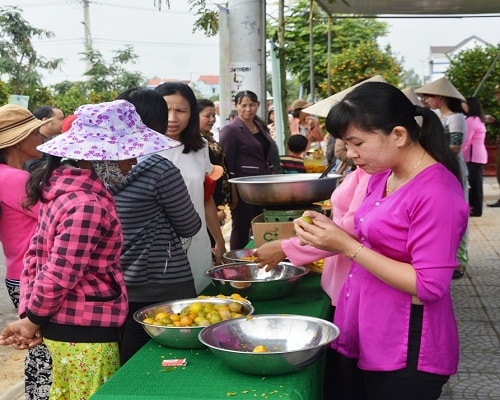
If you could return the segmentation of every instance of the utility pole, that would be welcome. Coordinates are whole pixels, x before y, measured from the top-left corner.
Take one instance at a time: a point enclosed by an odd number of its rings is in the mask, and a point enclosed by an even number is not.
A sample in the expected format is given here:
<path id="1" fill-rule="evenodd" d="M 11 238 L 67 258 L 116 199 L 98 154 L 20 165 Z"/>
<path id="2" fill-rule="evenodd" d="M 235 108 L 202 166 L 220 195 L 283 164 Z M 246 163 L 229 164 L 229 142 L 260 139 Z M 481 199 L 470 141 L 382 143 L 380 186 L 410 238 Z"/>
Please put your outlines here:
<path id="1" fill-rule="evenodd" d="M 82 0 L 84 15 L 84 20 L 82 23 L 84 26 L 84 40 L 85 52 L 91 51 L 92 47 L 92 40 L 90 24 L 90 10 L 89 6 L 90 0 Z M 89 71 L 91 68 L 91 63 L 87 58 L 86 65 L 86 71 Z"/>
<path id="2" fill-rule="evenodd" d="M 259 110 L 259 116 L 265 121 L 267 116 L 266 103 L 266 49 L 265 32 L 266 28 L 265 21 L 265 1 L 259 0 L 228 0 L 227 28 L 231 42 L 229 48 L 229 64 L 224 63 L 225 70 L 221 78 L 229 82 L 231 99 L 238 92 L 244 90 L 250 90 L 256 93 L 261 103 Z"/>

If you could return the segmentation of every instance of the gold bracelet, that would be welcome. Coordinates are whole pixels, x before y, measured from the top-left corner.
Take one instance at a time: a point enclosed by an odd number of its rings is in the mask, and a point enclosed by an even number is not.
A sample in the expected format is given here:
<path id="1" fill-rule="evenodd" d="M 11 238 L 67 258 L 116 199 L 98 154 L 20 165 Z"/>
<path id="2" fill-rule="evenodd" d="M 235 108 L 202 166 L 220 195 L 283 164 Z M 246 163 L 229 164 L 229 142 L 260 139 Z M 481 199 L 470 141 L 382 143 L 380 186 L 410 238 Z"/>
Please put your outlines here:
<path id="1" fill-rule="evenodd" d="M 364 246 L 363 242 L 351 255 L 347 256 L 346 256 L 349 260 L 353 260 L 359 253 L 364 247 Z"/>

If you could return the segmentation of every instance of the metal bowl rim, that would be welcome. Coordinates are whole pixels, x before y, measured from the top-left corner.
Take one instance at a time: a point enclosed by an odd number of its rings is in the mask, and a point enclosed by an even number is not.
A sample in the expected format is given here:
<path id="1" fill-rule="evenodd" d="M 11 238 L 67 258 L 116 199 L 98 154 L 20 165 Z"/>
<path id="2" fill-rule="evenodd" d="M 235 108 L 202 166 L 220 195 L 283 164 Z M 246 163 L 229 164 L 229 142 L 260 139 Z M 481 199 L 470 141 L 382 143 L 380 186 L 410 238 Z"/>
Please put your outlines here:
<path id="1" fill-rule="evenodd" d="M 240 262 L 233 262 L 210 267 L 205 273 L 209 278 L 219 282 L 227 282 L 250 283 L 258 283 L 275 282 L 286 281 L 292 279 L 301 278 L 306 275 L 310 272 L 309 268 L 305 266 L 296 266 L 291 263 L 287 262 L 280 262 L 278 265 L 282 264 L 301 270 L 301 273 L 284 279 L 268 280 L 264 279 L 250 280 L 239 280 L 213 277 L 211 274 L 212 272 L 231 265 L 252 265 L 256 266 L 259 264 L 255 263 L 242 261 Z"/>
<path id="2" fill-rule="evenodd" d="M 144 307 L 134 312 L 133 316 L 133 320 L 144 326 L 152 327 L 156 328 L 177 329 L 202 329 L 206 326 L 170 326 L 156 325 L 145 323 L 139 320 L 138 316 L 140 313 L 152 308 L 159 307 L 168 304 L 177 302 L 181 302 L 183 300 L 174 300 L 172 301 L 161 302 L 148 306 Z M 223 303 L 229 301 L 239 303 L 243 305 L 248 306 L 250 310 L 247 315 L 253 315 L 255 309 L 250 302 L 244 302 L 232 299 L 214 298 L 213 299 L 207 298 L 197 299 L 201 302 L 216 302 Z M 195 299 L 187 299 L 183 299 L 185 300 L 194 300 L 191 302 L 195 302 Z M 245 316 L 240 318 L 246 318 Z"/>
<path id="3" fill-rule="evenodd" d="M 198 339 L 201 343 L 209 348 L 220 351 L 229 353 L 240 354 L 267 355 L 286 354 L 312 350 L 323 347 L 327 345 L 338 338 L 340 331 L 336 325 L 329 321 L 320 318 L 308 316 L 289 314 L 260 314 L 256 315 L 252 315 L 250 319 L 246 317 L 240 317 L 218 322 L 205 327 L 198 333 Z M 231 321 L 259 319 L 280 318 L 284 317 L 288 317 L 300 320 L 316 321 L 317 322 L 328 326 L 336 332 L 336 336 L 331 341 L 311 347 L 307 347 L 299 350 L 289 351 L 256 352 L 242 351 L 228 349 L 217 347 L 206 342 L 202 337 L 203 333 L 208 331 L 219 325 L 231 323 Z"/>
<path id="4" fill-rule="evenodd" d="M 318 179 L 321 174 L 319 173 L 306 173 L 302 174 L 281 174 L 259 175 L 250 176 L 244 177 L 232 178 L 228 180 L 229 183 L 242 184 L 271 184 L 269 183 L 278 184 L 288 184 L 297 182 L 309 182 Z M 344 175 L 331 173 L 327 175 L 324 179 L 339 179 Z"/>

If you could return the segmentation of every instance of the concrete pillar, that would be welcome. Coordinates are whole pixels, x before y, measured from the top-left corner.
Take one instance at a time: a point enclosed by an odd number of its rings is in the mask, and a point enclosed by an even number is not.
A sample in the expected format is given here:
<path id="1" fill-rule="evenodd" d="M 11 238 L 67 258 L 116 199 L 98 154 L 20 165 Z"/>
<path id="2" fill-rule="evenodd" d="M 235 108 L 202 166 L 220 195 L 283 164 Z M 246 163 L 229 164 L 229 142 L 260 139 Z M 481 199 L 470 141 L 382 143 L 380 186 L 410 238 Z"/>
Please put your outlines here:
<path id="1" fill-rule="evenodd" d="M 225 58 L 225 54 L 221 54 L 221 89 L 229 86 L 230 90 L 229 97 L 233 100 L 235 94 L 242 90 L 250 90 L 256 93 L 261 104 L 258 114 L 262 119 L 266 120 L 266 71 L 266 48 L 265 2 L 261 0 L 228 0 L 227 29 L 229 40 L 229 57 Z M 230 110 L 224 109 L 227 103 L 223 100 L 226 96 L 221 93 L 221 116 L 226 117 Z"/>

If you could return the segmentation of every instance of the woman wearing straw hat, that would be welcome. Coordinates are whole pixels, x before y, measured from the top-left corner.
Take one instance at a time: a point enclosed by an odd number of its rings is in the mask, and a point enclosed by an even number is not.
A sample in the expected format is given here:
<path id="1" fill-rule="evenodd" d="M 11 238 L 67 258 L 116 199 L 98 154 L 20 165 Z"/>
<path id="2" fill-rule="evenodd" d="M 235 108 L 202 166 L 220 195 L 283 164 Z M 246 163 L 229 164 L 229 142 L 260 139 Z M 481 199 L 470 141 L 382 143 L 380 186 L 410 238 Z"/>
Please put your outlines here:
<path id="1" fill-rule="evenodd" d="M 419 95 L 424 105 L 428 108 L 435 110 L 440 118 L 448 138 L 450 148 L 457 156 L 459 162 L 462 178 L 465 199 L 468 200 L 468 184 L 467 177 L 468 173 L 466 164 L 461 153 L 461 147 L 466 137 L 466 126 L 465 117 L 462 106 L 462 103 L 466 101 L 464 97 L 446 77 L 442 77 L 415 90 L 415 94 Z M 457 254 L 460 266 L 454 272 L 453 279 L 459 279 L 463 277 L 469 261 L 468 252 L 468 234 L 466 230 Z"/>
<path id="2" fill-rule="evenodd" d="M 18 307 L 19 297 L 19 281 L 23 265 L 23 257 L 36 226 L 38 208 L 31 210 L 22 209 L 22 201 L 25 196 L 25 184 L 29 175 L 23 168 L 27 161 L 42 158 L 42 153 L 35 148 L 44 142 L 38 128 L 51 121 L 41 121 L 34 117 L 28 110 L 16 105 L 10 105 L 0 106 L 0 181 L 9 183 L 9 185 L 0 185 L 1 217 L 0 221 L 0 238 L 6 259 L 6 286 L 14 306 Z"/>
<path id="3" fill-rule="evenodd" d="M 49 349 L 53 359 L 53 381 L 50 391 L 50 400 L 65 400 L 88 399 L 120 366 L 118 349 L 119 329 L 124 323 L 128 308 L 126 288 L 120 262 L 122 243 L 122 229 L 112 196 L 94 171 L 92 161 L 106 161 L 109 172 L 117 177 L 117 171 L 126 176 L 138 157 L 176 146 L 178 143 L 146 127 L 131 104 L 120 99 L 114 102 L 80 106 L 76 113 L 77 117 L 69 131 L 39 146 L 39 150 L 47 154 L 47 166 L 32 173 L 27 186 L 27 208 L 40 201 L 39 224 L 25 258 L 25 267 L 21 278 L 20 311 L 21 319 L 8 324 L 0 336 L 0 344 L 10 344 L 21 349 L 33 346 L 43 340 Z M 61 158 L 77 160 L 74 166 L 60 164 Z"/>
<path id="4" fill-rule="evenodd" d="M 301 134 L 308 139 L 308 144 L 307 149 L 309 149 L 313 142 L 320 143 L 325 139 L 320 125 L 318 119 L 309 115 L 305 112 L 303 110 L 309 107 L 313 104 L 303 99 L 297 99 L 291 103 L 291 117 L 289 118 L 289 122 L 291 135 Z"/>
<path id="5" fill-rule="evenodd" d="M 26 109 L 17 105 L 10 104 L 0 107 L 0 181 L 10 183 L 6 185 L 0 185 L 0 240 L 2 244 L 6 263 L 6 273 L 5 282 L 8 293 L 15 307 L 19 306 L 19 289 L 21 276 L 23 268 L 23 259 L 36 228 L 38 220 L 39 203 L 35 204 L 30 210 L 24 208 L 22 204 L 26 196 L 26 183 L 30 175 L 24 169 L 29 161 L 42 159 L 42 153 L 35 148 L 43 142 L 43 137 L 40 133 L 40 127 L 51 121 L 47 119 L 43 121 L 36 118 Z M 42 344 L 30 349 L 26 355 L 25 366 L 25 394 L 27 399 L 38 400 L 48 399 L 48 393 L 51 382 L 51 360 L 48 349 Z"/>

